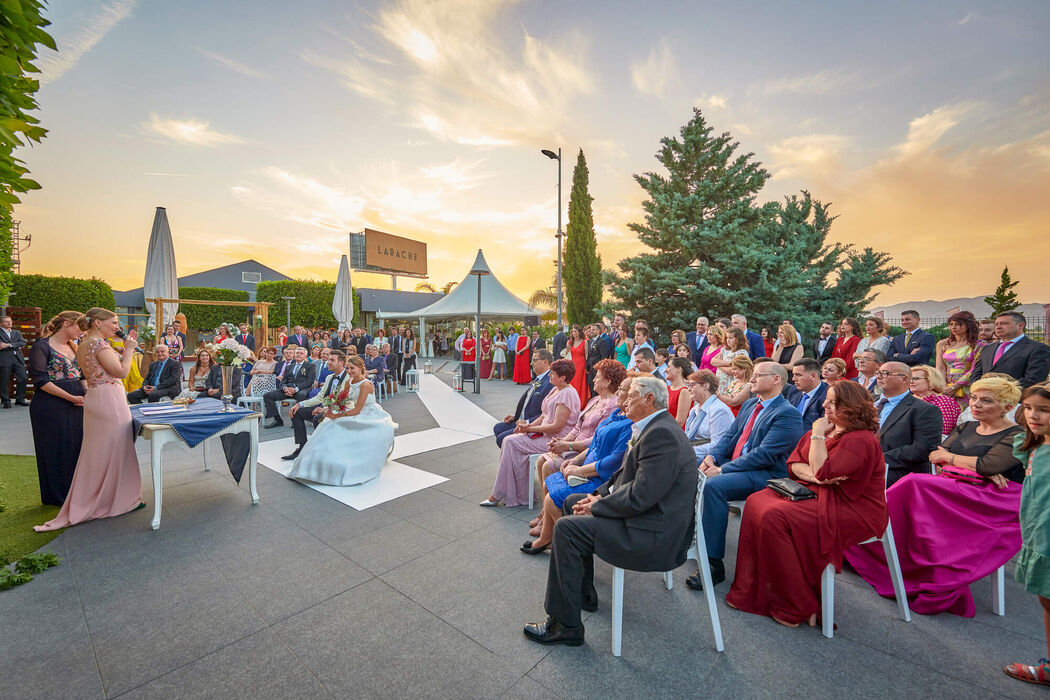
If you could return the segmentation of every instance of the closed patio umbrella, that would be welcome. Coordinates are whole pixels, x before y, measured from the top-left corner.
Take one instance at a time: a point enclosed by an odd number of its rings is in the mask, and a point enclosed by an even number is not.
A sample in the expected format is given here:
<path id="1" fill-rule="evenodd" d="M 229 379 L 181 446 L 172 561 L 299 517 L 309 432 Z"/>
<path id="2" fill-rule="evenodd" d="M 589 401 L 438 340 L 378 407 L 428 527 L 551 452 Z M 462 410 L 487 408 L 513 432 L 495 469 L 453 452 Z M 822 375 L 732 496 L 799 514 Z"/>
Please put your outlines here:
<path id="1" fill-rule="evenodd" d="M 332 311 L 340 329 L 351 326 L 354 313 L 353 293 L 347 255 L 342 255 L 335 288 Z"/>
<path id="2" fill-rule="evenodd" d="M 175 299 L 179 297 L 175 254 L 169 225 L 164 207 L 157 207 L 154 220 L 147 253 L 143 292 L 145 299 L 145 307 L 150 316 L 149 325 L 156 326 L 156 307 L 150 300 L 154 298 L 164 298 Z M 178 304 L 167 303 L 162 306 L 164 323 L 171 323 L 178 311 Z M 157 332 L 158 338 L 164 332 L 161 327 Z"/>

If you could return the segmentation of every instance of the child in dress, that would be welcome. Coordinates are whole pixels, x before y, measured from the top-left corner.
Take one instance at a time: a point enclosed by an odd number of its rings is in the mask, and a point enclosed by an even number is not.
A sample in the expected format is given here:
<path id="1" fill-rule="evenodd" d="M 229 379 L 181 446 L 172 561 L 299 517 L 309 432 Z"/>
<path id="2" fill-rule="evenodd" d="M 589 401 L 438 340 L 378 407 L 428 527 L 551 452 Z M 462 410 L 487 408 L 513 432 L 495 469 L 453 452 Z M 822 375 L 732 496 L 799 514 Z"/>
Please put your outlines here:
<path id="1" fill-rule="evenodd" d="M 1050 433 L 1050 383 L 1032 385 L 1022 395 L 1023 417 L 1018 421 L 1026 430 L 1015 437 L 1014 455 L 1026 465 L 1025 478 L 1023 483 L 1019 516 L 1022 535 L 1022 547 L 1017 560 L 1015 577 L 1031 593 L 1036 594 L 1043 609 L 1043 620 L 1048 642 L 1048 657 L 1050 657 L 1050 448 L 1045 437 Z M 1043 658 L 1035 665 L 1016 663 L 1005 666 L 1004 671 L 1010 676 L 1029 683 L 1050 685 L 1050 660 Z"/>

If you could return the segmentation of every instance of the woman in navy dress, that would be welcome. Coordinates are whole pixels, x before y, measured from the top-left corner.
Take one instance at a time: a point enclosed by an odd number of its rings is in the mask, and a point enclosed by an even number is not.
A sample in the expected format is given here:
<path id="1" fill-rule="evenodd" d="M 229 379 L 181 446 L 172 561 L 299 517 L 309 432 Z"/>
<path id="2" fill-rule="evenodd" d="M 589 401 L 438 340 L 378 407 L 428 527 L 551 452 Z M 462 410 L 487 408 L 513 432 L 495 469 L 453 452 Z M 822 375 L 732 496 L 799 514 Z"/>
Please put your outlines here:
<path id="1" fill-rule="evenodd" d="M 29 369 L 35 391 L 29 410 L 33 433 L 42 504 L 62 506 L 68 493 L 80 452 L 83 435 L 83 404 L 86 391 L 76 357 L 76 341 L 82 334 L 76 322 L 84 315 L 76 311 L 63 311 L 48 322 L 30 352 Z"/>

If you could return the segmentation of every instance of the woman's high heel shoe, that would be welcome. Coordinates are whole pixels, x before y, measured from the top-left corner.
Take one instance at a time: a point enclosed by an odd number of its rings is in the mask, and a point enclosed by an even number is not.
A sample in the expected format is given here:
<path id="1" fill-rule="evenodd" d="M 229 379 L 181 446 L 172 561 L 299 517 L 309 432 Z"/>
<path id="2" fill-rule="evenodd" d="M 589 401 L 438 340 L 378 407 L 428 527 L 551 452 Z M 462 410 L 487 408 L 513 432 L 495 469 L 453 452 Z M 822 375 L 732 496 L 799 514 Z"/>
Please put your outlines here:
<path id="1" fill-rule="evenodd" d="M 523 553 L 531 555 L 538 555 L 545 551 L 549 548 L 549 544 L 536 548 L 532 547 L 533 541 L 527 541 L 521 545 L 520 549 Z"/>

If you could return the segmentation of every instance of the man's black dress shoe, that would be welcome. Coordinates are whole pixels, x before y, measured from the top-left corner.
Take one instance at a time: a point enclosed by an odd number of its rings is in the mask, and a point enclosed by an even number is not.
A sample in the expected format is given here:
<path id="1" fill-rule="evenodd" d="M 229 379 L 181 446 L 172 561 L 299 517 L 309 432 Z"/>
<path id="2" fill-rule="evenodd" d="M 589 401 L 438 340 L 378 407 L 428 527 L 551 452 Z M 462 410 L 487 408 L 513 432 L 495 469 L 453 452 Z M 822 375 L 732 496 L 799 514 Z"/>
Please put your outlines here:
<path id="1" fill-rule="evenodd" d="M 273 428 L 280 427 L 284 425 L 283 420 L 279 419 L 274 419 L 269 423 L 265 425 L 264 424 L 264 428 Z"/>
<path id="2" fill-rule="evenodd" d="M 709 559 L 709 564 L 711 571 L 712 581 L 713 585 L 718 585 L 726 580 L 724 564 L 721 560 Z M 686 584 L 689 588 L 700 591 L 703 591 L 703 581 L 701 572 L 698 570 L 686 578 Z"/>
<path id="3" fill-rule="evenodd" d="M 598 599 L 596 591 L 593 591 L 589 594 L 584 594 L 581 599 L 581 607 L 584 611 L 591 612 L 597 611 L 598 607 Z"/>
<path id="4" fill-rule="evenodd" d="M 290 461 L 295 459 L 301 453 L 302 446 L 300 445 L 295 449 L 293 453 L 281 457 L 282 460 Z"/>
<path id="5" fill-rule="evenodd" d="M 5 409 L 11 409 L 12 407 L 11 403 L 9 402 L 3 402 L 2 404 L 2 408 Z"/>
<path id="6" fill-rule="evenodd" d="M 526 637 L 535 642 L 546 645 L 564 644 L 571 646 L 581 646 L 584 642 L 584 625 L 568 629 L 552 617 L 548 616 L 547 621 L 526 624 L 523 630 Z"/>
<path id="7" fill-rule="evenodd" d="M 25 400 L 15 401 L 15 405 L 19 406 L 28 407 L 29 403 Z"/>

